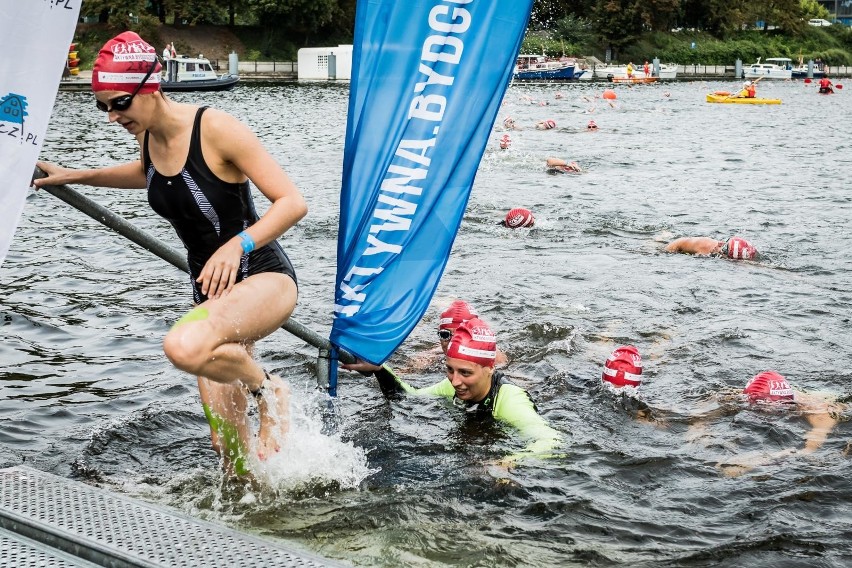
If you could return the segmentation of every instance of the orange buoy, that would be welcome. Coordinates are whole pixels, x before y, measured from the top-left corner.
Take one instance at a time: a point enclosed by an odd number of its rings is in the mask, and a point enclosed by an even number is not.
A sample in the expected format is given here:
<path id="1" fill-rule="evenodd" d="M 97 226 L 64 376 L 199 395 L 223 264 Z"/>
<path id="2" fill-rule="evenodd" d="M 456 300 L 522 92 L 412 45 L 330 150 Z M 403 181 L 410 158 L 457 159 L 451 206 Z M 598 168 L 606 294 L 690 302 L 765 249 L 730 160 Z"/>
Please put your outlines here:
<path id="1" fill-rule="evenodd" d="M 613 100 L 617 99 L 617 96 L 615 92 L 611 89 L 607 89 L 603 91 L 602 96 L 604 99 Z"/>

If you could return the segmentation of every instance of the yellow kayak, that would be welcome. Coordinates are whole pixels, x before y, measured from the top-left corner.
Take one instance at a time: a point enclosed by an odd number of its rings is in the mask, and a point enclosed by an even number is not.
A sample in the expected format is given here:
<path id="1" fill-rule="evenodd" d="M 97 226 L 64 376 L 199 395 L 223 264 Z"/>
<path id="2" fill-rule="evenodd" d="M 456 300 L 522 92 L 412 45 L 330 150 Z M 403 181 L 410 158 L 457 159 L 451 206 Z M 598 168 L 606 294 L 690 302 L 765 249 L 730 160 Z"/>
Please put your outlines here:
<path id="1" fill-rule="evenodd" d="M 706 101 L 709 103 L 722 103 L 745 104 L 780 104 L 782 103 L 781 99 L 753 98 L 739 97 L 735 95 L 725 96 L 726 95 L 710 94 L 706 94 Z"/>

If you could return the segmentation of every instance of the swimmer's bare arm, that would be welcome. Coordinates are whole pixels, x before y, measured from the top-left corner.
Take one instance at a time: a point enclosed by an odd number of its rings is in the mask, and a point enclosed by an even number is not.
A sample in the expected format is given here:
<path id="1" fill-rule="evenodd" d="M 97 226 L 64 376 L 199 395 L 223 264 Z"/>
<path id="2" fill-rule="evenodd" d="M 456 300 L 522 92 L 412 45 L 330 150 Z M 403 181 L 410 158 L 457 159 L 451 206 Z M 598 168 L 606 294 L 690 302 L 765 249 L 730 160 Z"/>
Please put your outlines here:
<path id="1" fill-rule="evenodd" d="M 674 240 L 667 245 L 664 250 L 668 252 L 707 255 L 711 254 L 720 248 L 720 241 L 707 237 L 683 237 Z"/>
<path id="2" fill-rule="evenodd" d="M 815 414 L 807 414 L 806 417 L 811 426 L 811 430 L 805 435 L 805 446 L 800 452 L 806 454 L 813 453 L 822 446 L 830 433 L 836 425 L 838 421 L 827 413 L 817 413 Z"/>
<path id="3" fill-rule="evenodd" d="M 106 187 L 128 189 L 140 189 L 146 187 L 146 179 L 141 160 L 135 161 L 104 168 L 90 169 L 77 169 L 67 168 L 48 162 L 38 161 L 37 166 L 48 176 L 33 181 L 33 185 L 37 188 L 45 186 L 59 186 L 67 184 L 80 184 L 98 187 Z"/>
<path id="4" fill-rule="evenodd" d="M 263 146 L 255 134 L 244 124 L 228 113 L 212 109 L 204 114 L 202 146 L 205 151 L 205 159 L 213 172 L 223 180 L 238 183 L 248 178 L 272 204 L 258 221 L 243 232 L 255 242 L 255 248 L 259 248 L 277 239 L 307 214 L 307 205 L 301 193 L 283 169 Z M 205 264 L 196 280 L 200 284 L 202 293 L 215 298 L 230 290 L 235 285 L 243 252 L 241 236 L 236 235 L 214 252 Z"/>

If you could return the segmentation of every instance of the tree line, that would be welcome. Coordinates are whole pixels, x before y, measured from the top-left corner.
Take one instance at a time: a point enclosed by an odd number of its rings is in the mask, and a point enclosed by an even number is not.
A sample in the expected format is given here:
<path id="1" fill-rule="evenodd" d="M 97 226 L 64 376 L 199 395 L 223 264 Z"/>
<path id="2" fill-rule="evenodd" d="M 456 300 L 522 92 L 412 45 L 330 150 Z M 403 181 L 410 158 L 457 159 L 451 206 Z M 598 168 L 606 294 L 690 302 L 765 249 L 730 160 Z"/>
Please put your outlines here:
<path id="1" fill-rule="evenodd" d="M 753 29 L 761 22 L 764 30 L 781 29 L 786 35 L 803 33 L 808 19 L 828 17 L 828 11 L 813 0 L 536 0 L 529 25 L 530 31 L 546 31 L 575 44 L 587 44 L 594 42 L 603 47 L 621 48 L 634 42 L 644 34 L 681 28 L 702 31 L 723 39 L 745 29 Z M 259 26 L 300 37 L 306 43 L 312 38 L 352 38 L 356 0 L 83 0 L 81 14 L 120 27 L 131 28 L 140 18 L 181 25 L 203 24 Z"/>

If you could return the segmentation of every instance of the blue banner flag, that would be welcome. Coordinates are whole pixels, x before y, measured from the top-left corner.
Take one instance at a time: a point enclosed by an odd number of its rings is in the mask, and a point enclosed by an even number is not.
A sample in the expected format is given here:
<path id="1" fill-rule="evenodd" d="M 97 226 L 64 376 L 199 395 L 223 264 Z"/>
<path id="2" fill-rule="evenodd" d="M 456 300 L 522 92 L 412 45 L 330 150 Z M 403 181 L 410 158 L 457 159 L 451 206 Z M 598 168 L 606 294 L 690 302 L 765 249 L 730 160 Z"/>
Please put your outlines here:
<path id="1" fill-rule="evenodd" d="M 534 0 L 358 0 L 342 184 L 335 303 L 331 342 L 374 364 L 382 363 L 405 339 L 426 311 L 445 267 L 473 185 L 474 178 L 513 69 Z"/>

